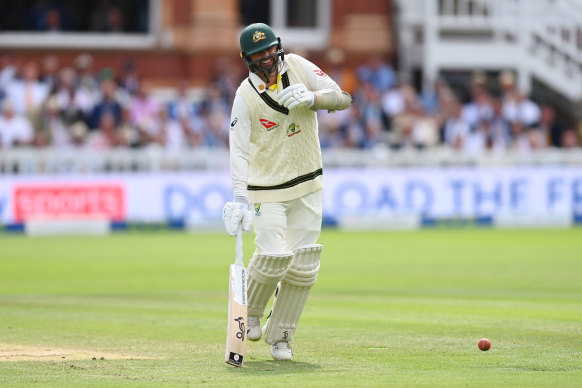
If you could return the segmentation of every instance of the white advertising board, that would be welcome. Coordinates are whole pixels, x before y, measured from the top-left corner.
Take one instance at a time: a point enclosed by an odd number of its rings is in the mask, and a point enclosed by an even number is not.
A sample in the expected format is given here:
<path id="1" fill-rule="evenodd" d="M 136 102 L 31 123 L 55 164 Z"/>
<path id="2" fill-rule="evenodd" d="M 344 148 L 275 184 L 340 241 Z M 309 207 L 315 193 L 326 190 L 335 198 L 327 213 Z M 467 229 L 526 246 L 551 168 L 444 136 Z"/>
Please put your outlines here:
<path id="1" fill-rule="evenodd" d="M 417 217 L 424 219 L 437 218 L 489 217 L 506 220 L 537 220 L 543 224 L 543 220 L 551 219 L 570 220 L 582 217 L 582 167 L 526 167 L 522 168 L 422 168 L 396 169 L 324 169 L 324 217 L 338 221 L 360 217 L 366 220 Z M 48 176 L 44 175 L 0 176 L 0 224 L 21 223 L 29 219 L 56 218 L 108 218 L 113 221 L 144 222 L 163 222 L 178 220 L 188 223 L 216 222 L 220 220 L 223 203 L 232 197 L 229 171 L 202 171 L 185 173 L 73 175 Z"/>

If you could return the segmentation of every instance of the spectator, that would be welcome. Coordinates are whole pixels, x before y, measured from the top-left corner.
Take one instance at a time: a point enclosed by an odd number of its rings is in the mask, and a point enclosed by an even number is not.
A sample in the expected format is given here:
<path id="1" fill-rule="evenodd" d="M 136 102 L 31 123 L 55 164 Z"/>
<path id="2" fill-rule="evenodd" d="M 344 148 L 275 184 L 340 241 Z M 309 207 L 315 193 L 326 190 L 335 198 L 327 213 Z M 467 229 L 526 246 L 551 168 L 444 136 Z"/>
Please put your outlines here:
<path id="1" fill-rule="evenodd" d="M 117 86 L 113 80 L 106 80 L 101 84 L 102 95 L 101 99 L 95 106 L 92 112 L 89 124 L 90 129 L 94 129 L 98 127 L 102 121 L 104 115 L 112 115 L 115 126 L 119 125 L 121 118 L 121 105 L 116 98 L 116 92 Z"/>
<path id="2" fill-rule="evenodd" d="M 482 83 L 477 83 L 473 85 L 471 93 L 471 99 L 468 103 L 464 104 L 462 113 L 464 120 L 468 122 L 474 129 L 482 122 L 491 120 L 493 115 L 493 109 L 491 101 L 491 97 Z"/>
<path id="3" fill-rule="evenodd" d="M 495 135 L 492 126 L 492 121 L 484 119 L 477 125 L 473 131 L 471 131 L 467 137 L 464 149 L 467 156 L 479 157 L 485 153 L 489 153 L 500 154 L 504 152 L 505 148 L 505 142 L 495 138 Z"/>
<path id="4" fill-rule="evenodd" d="M 561 146 L 561 147 L 566 149 L 575 148 L 580 146 L 578 135 L 574 129 L 569 128 L 562 133 Z"/>
<path id="5" fill-rule="evenodd" d="M 179 151 L 185 149 L 188 144 L 188 136 L 186 132 L 187 128 L 182 127 L 179 121 L 171 119 L 165 109 L 160 109 L 157 116 L 157 120 L 145 130 L 145 135 L 148 140 L 148 143 L 158 144 L 168 151 L 173 152 Z"/>
<path id="6" fill-rule="evenodd" d="M 59 60 L 57 56 L 51 54 L 44 57 L 41 62 L 41 70 L 40 81 L 47 85 L 48 90 L 52 94 L 58 82 Z"/>
<path id="7" fill-rule="evenodd" d="M 16 77 L 17 72 L 17 68 L 15 64 L 14 58 L 8 54 L 1 54 L 0 57 L 0 102 L 4 99 L 6 92 L 7 86 L 13 82 Z"/>
<path id="8" fill-rule="evenodd" d="M 86 124 L 81 121 L 73 123 L 70 127 L 70 132 L 71 146 L 75 148 L 80 148 L 86 145 L 86 139 L 88 135 L 89 130 Z"/>
<path id="9" fill-rule="evenodd" d="M 134 61 L 130 60 L 126 60 L 123 65 L 122 73 L 121 74 L 119 83 L 120 87 L 124 89 L 128 93 L 128 97 L 132 98 L 138 94 L 140 85 L 139 77 L 137 71 L 137 67 Z"/>
<path id="10" fill-rule="evenodd" d="M 370 149 L 375 148 L 380 146 L 384 146 L 387 144 L 387 140 L 385 134 L 383 130 L 382 122 L 377 118 L 373 118 L 366 121 L 364 125 L 365 132 L 364 147 Z"/>
<path id="11" fill-rule="evenodd" d="M 139 147 L 146 143 L 145 134 L 143 137 L 142 135 L 136 126 L 132 124 L 131 119 L 131 113 L 128 107 L 122 105 L 121 114 L 121 118 L 118 129 L 119 135 L 119 144 L 126 147 L 133 148 Z"/>
<path id="12" fill-rule="evenodd" d="M 196 106 L 193 100 L 188 97 L 188 83 L 184 80 L 180 80 L 177 85 L 177 97 L 171 100 L 168 104 L 168 111 L 169 117 L 173 120 L 177 120 L 179 121 L 184 120 L 191 121 L 194 117 L 196 113 Z"/>
<path id="13" fill-rule="evenodd" d="M 151 84 L 146 80 L 140 83 L 138 95 L 132 100 L 130 107 L 130 113 L 132 124 L 138 127 L 142 131 L 149 132 L 151 126 L 157 118 L 160 107 L 158 102 L 151 96 Z"/>
<path id="14" fill-rule="evenodd" d="M 61 11 L 56 8 L 52 7 L 45 12 L 43 23 L 42 22 L 41 28 L 43 31 L 52 32 L 59 32 L 65 30 L 64 24 L 63 23 Z"/>
<path id="15" fill-rule="evenodd" d="M 75 80 L 76 74 L 72 67 L 64 67 L 59 73 L 59 77 L 55 95 L 56 95 L 59 108 L 67 125 L 69 125 L 80 120 L 87 122 L 89 121 L 95 104 L 93 94 L 84 86 L 75 87 Z"/>
<path id="16" fill-rule="evenodd" d="M 490 123 L 487 119 L 483 119 L 475 125 L 473 130 L 468 133 L 466 137 L 464 146 L 463 146 L 465 154 L 472 157 L 478 157 L 482 155 L 486 150 L 490 150 L 492 147 L 492 143 L 490 135 Z"/>
<path id="17" fill-rule="evenodd" d="M 97 131 L 93 131 L 91 138 L 89 143 L 92 149 L 101 150 L 112 148 L 120 145 L 120 141 L 118 131 L 115 120 L 115 116 L 110 112 L 107 112 L 100 116 L 100 119 Z"/>
<path id="18" fill-rule="evenodd" d="M 217 111 L 212 112 L 205 112 L 205 118 L 206 124 L 204 134 L 203 132 L 205 146 L 211 148 L 228 148 L 229 144 L 228 133 L 228 118 L 225 112 Z"/>
<path id="19" fill-rule="evenodd" d="M 413 148 L 418 146 L 418 143 L 415 138 L 414 127 L 414 119 L 412 115 L 408 114 L 401 114 L 393 120 L 393 127 L 392 125 L 390 144 L 391 142 L 392 147 L 399 149 Z"/>
<path id="20" fill-rule="evenodd" d="M 514 121 L 510 123 L 510 140 L 507 145 L 508 149 L 522 153 L 526 153 L 531 150 L 530 139 L 527 132 L 524 124 L 520 121 Z"/>
<path id="21" fill-rule="evenodd" d="M 406 111 L 407 105 L 405 87 L 400 85 L 395 85 L 395 86 L 386 91 L 382 96 L 382 108 L 385 115 L 391 119 L 401 114 Z"/>
<path id="22" fill-rule="evenodd" d="M 77 75 L 77 78 L 75 84 L 76 88 L 83 87 L 90 93 L 94 95 L 98 93 L 99 87 L 99 83 L 95 74 L 93 68 L 94 61 L 92 56 L 88 54 L 81 54 L 75 58 L 74 63 L 75 70 Z"/>
<path id="23" fill-rule="evenodd" d="M 503 113 L 503 105 L 502 100 L 494 99 L 492 103 L 492 117 L 490 121 L 489 128 L 489 132 L 492 145 L 493 149 L 505 149 L 507 145 L 510 140 L 510 126 L 508 121 L 504 118 Z"/>
<path id="24" fill-rule="evenodd" d="M 462 115 L 462 104 L 456 100 L 451 102 L 451 113 L 444 123 L 443 132 L 443 139 L 445 144 L 455 149 L 459 150 L 464 148 L 466 139 L 471 131 L 471 126 L 464 118 Z"/>
<path id="25" fill-rule="evenodd" d="M 229 119 L 228 113 L 229 115 L 230 108 L 225 101 L 220 89 L 213 84 L 208 89 L 208 94 L 206 99 L 203 104 L 202 112 L 202 117 L 205 122 L 203 127 L 204 129 L 203 135 L 205 140 L 205 146 L 212 148 L 227 148 L 229 143 L 228 137 Z"/>
<path id="26" fill-rule="evenodd" d="M 366 132 L 363 123 L 361 119 L 361 115 L 359 105 L 353 103 L 347 110 L 349 113 L 348 119 L 345 125 L 345 134 L 346 138 L 345 143 L 347 148 L 362 148 L 365 146 Z"/>
<path id="27" fill-rule="evenodd" d="M 71 142 L 68 123 L 63 118 L 60 114 L 60 109 L 58 99 L 56 96 L 51 96 L 44 105 L 43 113 L 41 117 L 40 126 L 36 132 L 35 143 L 37 147 L 45 147 L 50 146 L 58 148 L 66 148 Z"/>
<path id="28" fill-rule="evenodd" d="M 437 115 L 439 112 L 441 103 L 443 99 L 447 99 L 452 93 L 451 89 L 447 83 L 443 78 L 439 77 L 435 82 L 433 87 L 425 90 L 419 95 L 419 99 L 424 111 L 430 115 Z"/>
<path id="29" fill-rule="evenodd" d="M 518 92 L 516 88 L 515 81 L 515 76 L 513 72 L 509 70 L 505 70 L 500 73 L 499 78 L 499 85 L 501 89 L 501 98 L 504 103 L 508 101 L 513 99 L 514 94 Z"/>
<path id="30" fill-rule="evenodd" d="M 562 134 L 564 130 L 562 125 L 557 118 L 555 109 L 549 105 L 544 105 L 541 109 L 541 113 L 539 127 L 540 129 L 545 135 L 548 140 L 549 145 L 553 147 L 561 147 Z"/>
<path id="31" fill-rule="evenodd" d="M 125 30 L 124 23 L 124 18 L 122 10 L 118 7 L 110 7 L 107 12 L 105 22 L 103 26 L 103 32 L 117 33 L 121 33 Z"/>
<path id="32" fill-rule="evenodd" d="M 37 126 L 40 110 L 48 95 L 49 91 L 47 85 L 38 80 L 39 74 L 39 70 L 38 65 L 34 62 L 27 62 L 22 69 L 22 79 L 11 82 L 7 87 L 7 98 L 12 102 L 14 111 L 17 116 L 26 115 L 30 121 L 32 125 Z"/>
<path id="33" fill-rule="evenodd" d="M 372 84 L 368 83 L 362 85 L 361 92 L 356 98 L 356 103 L 359 103 L 361 116 L 365 127 L 369 121 L 373 121 L 379 123 L 381 131 L 387 130 L 388 119 L 383 110 L 380 91 Z"/>
<path id="34" fill-rule="evenodd" d="M 321 110 L 317 112 L 318 116 L 320 144 L 322 148 L 341 148 L 345 147 L 346 140 L 344 124 L 349 120 L 350 113 L 348 109 L 331 113 Z"/>
<path id="35" fill-rule="evenodd" d="M 526 98 L 525 94 L 519 91 L 514 91 L 504 103 L 503 110 L 504 118 L 510 122 L 518 122 L 524 125 L 525 127 L 530 128 L 538 124 L 540 119 L 541 114 L 539 106 L 534 102 Z"/>
<path id="36" fill-rule="evenodd" d="M 34 138 L 34 131 L 28 119 L 23 115 L 18 114 L 10 100 L 4 100 L 1 105 L 2 109 L 2 113 L 0 117 L 0 145 L 5 148 L 28 146 L 32 145 Z"/>

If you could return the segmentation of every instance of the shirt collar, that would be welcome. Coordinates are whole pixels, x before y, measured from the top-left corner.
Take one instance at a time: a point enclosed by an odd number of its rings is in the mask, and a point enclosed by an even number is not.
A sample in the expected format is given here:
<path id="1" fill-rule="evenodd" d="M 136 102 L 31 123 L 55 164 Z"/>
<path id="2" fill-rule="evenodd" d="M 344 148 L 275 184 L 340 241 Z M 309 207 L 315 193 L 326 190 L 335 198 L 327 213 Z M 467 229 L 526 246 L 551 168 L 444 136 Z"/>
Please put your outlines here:
<path id="1" fill-rule="evenodd" d="M 249 78 L 251 82 L 255 87 L 260 94 L 268 90 L 264 81 L 260 76 L 255 73 L 251 72 L 249 72 Z M 284 60 L 282 63 L 281 69 L 279 73 L 279 76 L 283 75 L 288 69 L 288 67 Z"/>

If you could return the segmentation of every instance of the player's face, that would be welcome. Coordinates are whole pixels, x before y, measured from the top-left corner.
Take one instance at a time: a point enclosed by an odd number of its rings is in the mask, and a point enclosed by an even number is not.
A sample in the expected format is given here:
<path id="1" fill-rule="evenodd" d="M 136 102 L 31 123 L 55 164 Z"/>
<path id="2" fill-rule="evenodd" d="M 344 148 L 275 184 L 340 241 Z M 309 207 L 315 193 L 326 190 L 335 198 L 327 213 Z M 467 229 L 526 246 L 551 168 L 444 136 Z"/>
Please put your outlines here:
<path id="1" fill-rule="evenodd" d="M 276 60 L 276 57 L 272 56 L 277 50 L 277 46 L 273 46 L 269 48 L 261 51 L 254 54 L 249 55 L 249 59 L 252 61 L 257 61 L 255 60 L 264 59 L 256 64 L 264 68 L 268 68 L 273 65 Z"/>

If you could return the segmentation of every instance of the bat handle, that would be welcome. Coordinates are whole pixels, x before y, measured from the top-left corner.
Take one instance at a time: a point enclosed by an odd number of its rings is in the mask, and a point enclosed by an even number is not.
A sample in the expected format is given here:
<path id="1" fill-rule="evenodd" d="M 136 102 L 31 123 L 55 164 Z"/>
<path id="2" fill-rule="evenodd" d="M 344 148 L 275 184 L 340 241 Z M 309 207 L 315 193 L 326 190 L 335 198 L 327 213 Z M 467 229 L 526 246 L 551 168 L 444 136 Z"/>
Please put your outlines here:
<path id="1" fill-rule="evenodd" d="M 236 241 L 235 260 L 235 264 L 244 266 L 243 257 L 243 237 L 242 224 L 239 224 L 236 237 Z"/>

